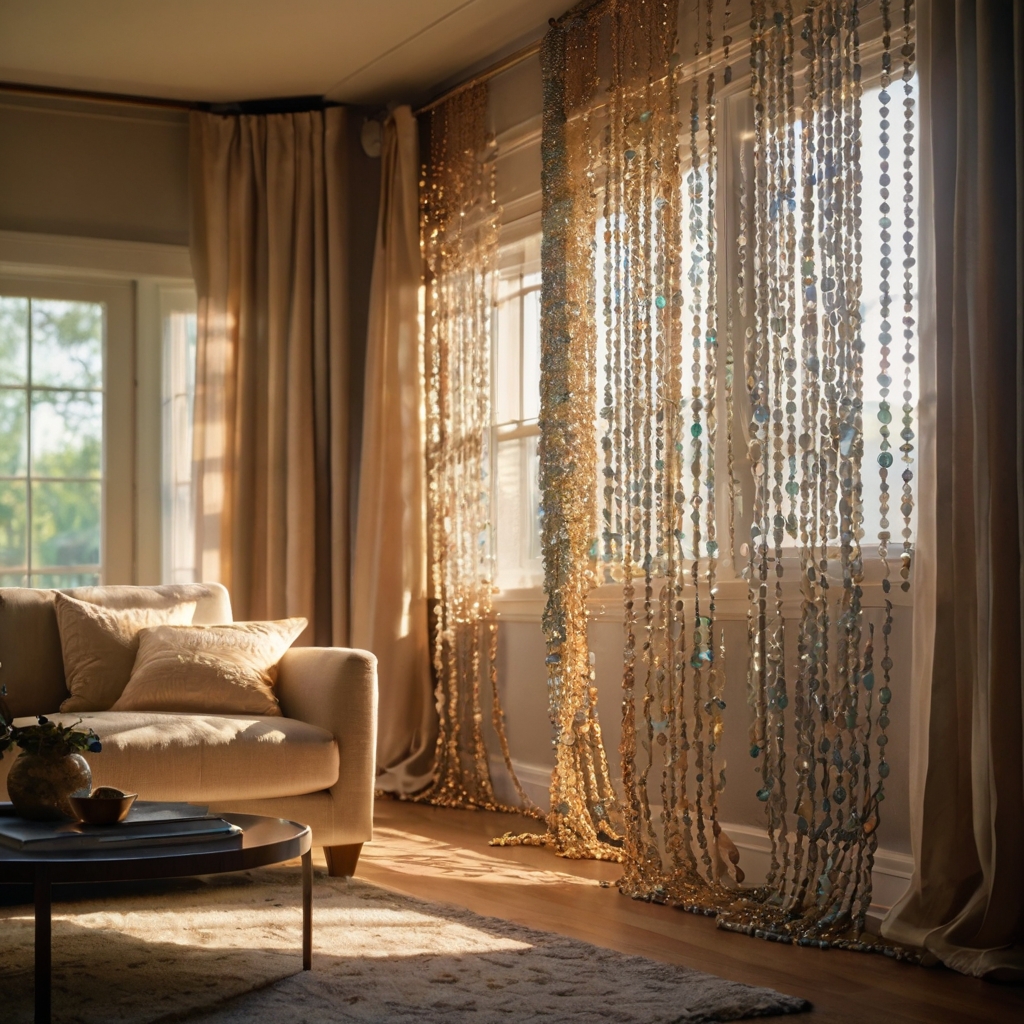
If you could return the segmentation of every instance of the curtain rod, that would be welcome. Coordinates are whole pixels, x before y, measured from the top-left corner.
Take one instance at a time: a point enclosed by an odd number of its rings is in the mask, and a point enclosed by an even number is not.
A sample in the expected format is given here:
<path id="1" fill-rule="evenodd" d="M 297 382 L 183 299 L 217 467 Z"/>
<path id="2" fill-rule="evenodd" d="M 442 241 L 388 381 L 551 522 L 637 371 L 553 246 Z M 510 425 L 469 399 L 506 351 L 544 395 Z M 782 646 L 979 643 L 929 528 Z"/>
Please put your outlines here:
<path id="1" fill-rule="evenodd" d="M 32 96 L 189 112 L 196 111 L 223 115 L 292 113 L 320 110 L 340 105 L 326 100 L 320 95 L 226 102 L 209 102 L 177 100 L 126 94 L 35 85 L 23 83 L 0 81 L 0 92 Z"/>
<path id="2" fill-rule="evenodd" d="M 491 78 L 539 53 L 542 39 L 538 39 L 519 50 L 503 58 L 453 87 L 414 111 L 415 116 L 419 116 L 430 111 L 451 98 Z"/>
<path id="3" fill-rule="evenodd" d="M 147 107 L 185 111 L 205 109 L 207 105 L 194 102 L 126 94 L 36 85 L 14 82 L 0 81 L 0 92 L 55 98 Z"/>

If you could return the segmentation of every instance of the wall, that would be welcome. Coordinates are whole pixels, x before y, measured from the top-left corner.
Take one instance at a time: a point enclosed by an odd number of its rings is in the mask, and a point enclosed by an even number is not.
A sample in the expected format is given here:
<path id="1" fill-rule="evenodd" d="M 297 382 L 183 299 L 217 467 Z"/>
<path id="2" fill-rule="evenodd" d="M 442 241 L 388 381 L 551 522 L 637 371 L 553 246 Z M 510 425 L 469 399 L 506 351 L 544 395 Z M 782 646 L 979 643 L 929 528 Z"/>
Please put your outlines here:
<path id="1" fill-rule="evenodd" d="M 188 118 L 186 112 L 20 96 L 0 93 L 0 230 L 188 245 Z"/>

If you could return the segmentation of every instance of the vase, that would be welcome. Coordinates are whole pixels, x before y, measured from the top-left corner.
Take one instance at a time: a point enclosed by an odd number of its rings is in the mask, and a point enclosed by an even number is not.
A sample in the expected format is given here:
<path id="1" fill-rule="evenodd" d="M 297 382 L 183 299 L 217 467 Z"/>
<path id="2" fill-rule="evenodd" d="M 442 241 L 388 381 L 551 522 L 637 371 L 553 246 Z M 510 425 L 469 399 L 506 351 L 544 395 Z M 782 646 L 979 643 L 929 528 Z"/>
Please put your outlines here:
<path id="1" fill-rule="evenodd" d="M 16 759 L 7 778 L 8 793 L 17 816 L 40 821 L 76 821 L 77 817 L 69 800 L 70 795 L 88 795 L 91 790 L 92 779 L 90 767 L 84 757 L 77 753 L 55 756 L 21 753 Z"/>

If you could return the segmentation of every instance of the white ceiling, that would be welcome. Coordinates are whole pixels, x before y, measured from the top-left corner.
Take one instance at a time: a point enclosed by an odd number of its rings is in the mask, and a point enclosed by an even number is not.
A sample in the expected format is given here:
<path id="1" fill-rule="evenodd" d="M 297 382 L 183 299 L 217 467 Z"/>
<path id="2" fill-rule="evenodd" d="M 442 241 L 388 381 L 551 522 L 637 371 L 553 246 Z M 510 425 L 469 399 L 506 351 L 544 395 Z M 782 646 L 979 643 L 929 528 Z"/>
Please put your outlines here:
<path id="1" fill-rule="evenodd" d="M 0 81 L 211 102 L 313 95 L 343 102 L 366 103 L 420 99 L 434 87 L 489 56 L 542 33 L 548 19 L 571 6 L 571 0 L 0 0 Z"/>

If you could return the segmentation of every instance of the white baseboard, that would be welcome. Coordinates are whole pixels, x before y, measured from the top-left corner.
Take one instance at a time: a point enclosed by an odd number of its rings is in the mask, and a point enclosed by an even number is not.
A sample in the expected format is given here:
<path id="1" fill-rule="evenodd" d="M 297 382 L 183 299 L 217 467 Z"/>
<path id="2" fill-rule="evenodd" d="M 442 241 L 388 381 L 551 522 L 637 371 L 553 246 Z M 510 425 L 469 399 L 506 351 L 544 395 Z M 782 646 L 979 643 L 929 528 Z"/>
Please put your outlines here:
<path id="1" fill-rule="evenodd" d="M 879 921 L 904 893 L 912 876 L 913 858 L 907 854 L 881 847 L 876 850 L 872 876 L 873 898 L 869 916 Z M 765 830 L 753 826 L 724 822 L 720 825 L 740 850 L 740 863 L 748 883 L 756 884 L 766 877 L 771 857 L 771 843 Z M 526 794 L 539 806 L 545 809 L 548 805 L 551 770 L 543 766 L 523 762 L 513 759 L 513 767 Z M 491 759 L 491 768 L 498 797 L 510 803 L 516 803 L 516 797 L 500 757 Z"/>

